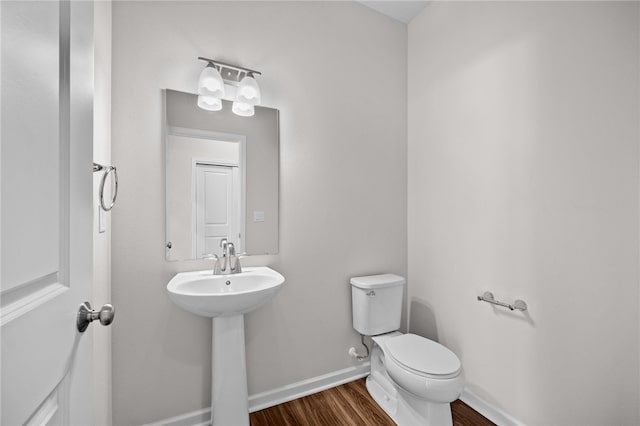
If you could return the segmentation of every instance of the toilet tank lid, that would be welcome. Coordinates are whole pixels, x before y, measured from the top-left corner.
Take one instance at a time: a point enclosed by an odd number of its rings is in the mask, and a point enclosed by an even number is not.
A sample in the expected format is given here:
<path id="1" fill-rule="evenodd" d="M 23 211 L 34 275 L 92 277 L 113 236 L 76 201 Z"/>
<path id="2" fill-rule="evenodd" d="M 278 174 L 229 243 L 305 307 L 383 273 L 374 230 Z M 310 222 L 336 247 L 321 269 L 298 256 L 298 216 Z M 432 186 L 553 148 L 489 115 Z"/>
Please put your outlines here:
<path id="1" fill-rule="evenodd" d="M 353 286 L 364 289 L 374 289 L 379 288 L 401 286 L 405 284 L 405 278 L 394 274 L 379 274 L 381 275 L 376 275 L 355 277 L 351 278 L 350 283 Z"/>

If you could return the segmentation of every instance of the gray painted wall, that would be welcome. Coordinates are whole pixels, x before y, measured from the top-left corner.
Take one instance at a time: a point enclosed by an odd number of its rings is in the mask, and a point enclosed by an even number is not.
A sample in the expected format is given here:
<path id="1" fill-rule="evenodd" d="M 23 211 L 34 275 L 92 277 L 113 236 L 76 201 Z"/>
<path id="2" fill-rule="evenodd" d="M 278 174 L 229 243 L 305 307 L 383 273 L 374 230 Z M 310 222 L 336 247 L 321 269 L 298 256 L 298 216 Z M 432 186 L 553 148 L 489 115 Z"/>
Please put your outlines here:
<path id="1" fill-rule="evenodd" d="M 209 406 L 211 325 L 208 319 L 196 317 L 174 306 L 166 296 L 165 285 L 177 271 L 202 269 L 212 266 L 204 262 L 166 262 L 164 244 L 164 208 L 161 88 L 194 92 L 202 65 L 196 58 L 203 55 L 260 70 L 264 104 L 280 109 L 280 236 L 279 255 L 250 258 L 245 264 L 267 264 L 282 273 L 288 281 L 276 299 L 246 317 L 246 333 L 249 393 L 256 393 L 355 365 L 346 350 L 360 341 L 351 327 L 349 276 L 387 272 L 406 275 L 406 207 L 407 27 L 353 2 L 114 2 L 113 7 L 113 83 L 112 98 L 113 162 L 118 168 L 121 183 L 118 204 L 112 214 L 113 300 L 119 312 L 113 327 L 113 416 L 115 425 L 143 424 Z"/>
<path id="2" fill-rule="evenodd" d="M 638 249 L 640 74 L 640 10 L 638 2 L 433 2 L 409 24 L 409 276 L 411 304 L 411 328 L 437 338 L 461 357 L 469 389 L 499 408 L 530 425 L 639 424 L 638 337 L 639 330 Z M 525 299 L 530 310 L 523 315 L 475 301 L 476 296 L 490 289 L 499 300 Z"/>

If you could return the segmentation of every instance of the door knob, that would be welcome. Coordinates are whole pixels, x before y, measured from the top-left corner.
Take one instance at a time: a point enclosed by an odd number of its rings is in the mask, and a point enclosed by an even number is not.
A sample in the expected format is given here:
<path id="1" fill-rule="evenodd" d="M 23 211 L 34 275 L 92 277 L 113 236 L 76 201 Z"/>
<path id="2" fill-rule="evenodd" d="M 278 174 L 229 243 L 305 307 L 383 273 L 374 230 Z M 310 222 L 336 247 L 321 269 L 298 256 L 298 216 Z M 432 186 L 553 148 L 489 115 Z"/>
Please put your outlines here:
<path id="1" fill-rule="evenodd" d="M 85 302 L 80 305 L 77 316 L 77 328 L 79 332 L 84 332 L 87 328 L 89 324 L 95 320 L 99 320 L 102 325 L 107 326 L 112 323 L 115 315 L 115 308 L 110 304 L 106 304 L 97 312 L 91 308 L 90 302 Z"/>

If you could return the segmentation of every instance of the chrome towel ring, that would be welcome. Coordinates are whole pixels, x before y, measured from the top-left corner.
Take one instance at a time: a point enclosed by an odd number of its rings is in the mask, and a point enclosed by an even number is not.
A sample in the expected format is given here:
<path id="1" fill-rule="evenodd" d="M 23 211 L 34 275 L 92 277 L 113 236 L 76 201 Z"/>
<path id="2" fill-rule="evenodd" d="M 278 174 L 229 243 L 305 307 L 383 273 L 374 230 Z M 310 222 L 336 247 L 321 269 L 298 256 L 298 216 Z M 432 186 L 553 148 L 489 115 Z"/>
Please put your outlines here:
<path id="1" fill-rule="evenodd" d="M 96 172 L 104 170 L 99 189 L 100 207 L 105 211 L 110 211 L 115 204 L 118 192 L 118 177 L 116 167 L 111 165 L 109 166 L 104 166 L 97 163 L 93 163 L 93 171 Z M 113 172 L 114 186 L 110 204 L 107 206 L 104 199 L 104 190 L 107 178 Z"/>

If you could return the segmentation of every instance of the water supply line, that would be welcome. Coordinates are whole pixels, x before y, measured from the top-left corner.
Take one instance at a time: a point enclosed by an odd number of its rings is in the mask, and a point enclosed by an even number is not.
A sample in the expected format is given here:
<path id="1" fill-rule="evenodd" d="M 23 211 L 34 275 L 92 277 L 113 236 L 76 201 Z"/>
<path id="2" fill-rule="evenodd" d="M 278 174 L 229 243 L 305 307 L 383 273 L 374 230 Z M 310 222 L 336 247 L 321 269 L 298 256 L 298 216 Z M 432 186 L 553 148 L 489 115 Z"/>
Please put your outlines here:
<path id="1" fill-rule="evenodd" d="M 348 352 L 349 356 L 353 357 L 359 361 L 363 361 L 367 359 L 369 357 L 370 353 L 369 347 L 366 344 L 364 340 L 365 336 L 361 334 L 361 342 L 363 346 L 364 346 L 366 350 L 366 354 L 364 355 L 360 355 L 354 347 L 351 347 Z"/>

